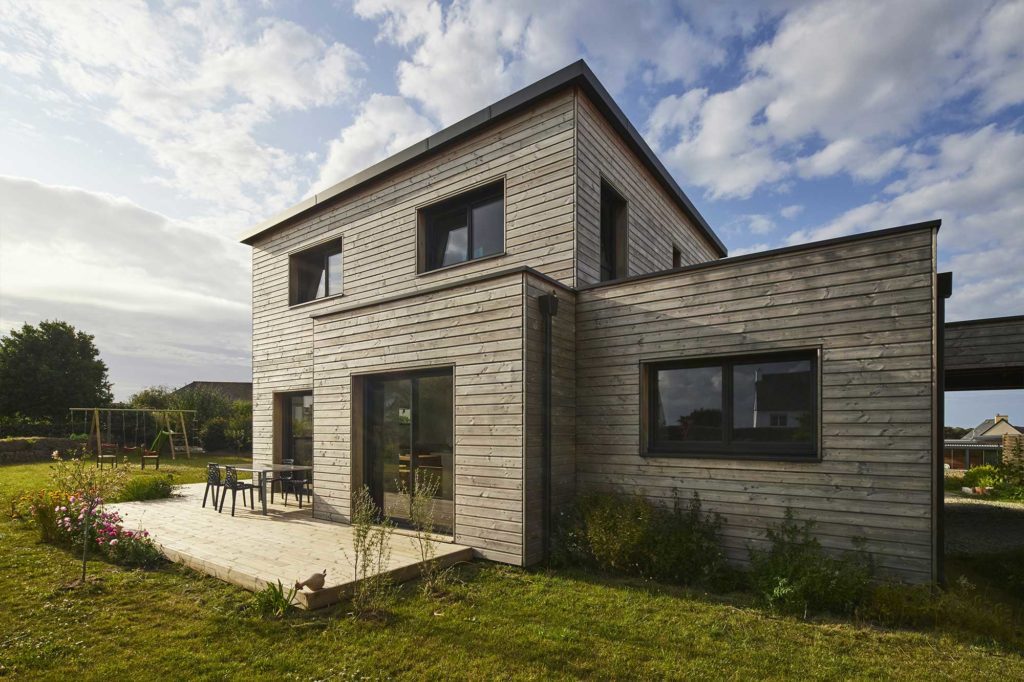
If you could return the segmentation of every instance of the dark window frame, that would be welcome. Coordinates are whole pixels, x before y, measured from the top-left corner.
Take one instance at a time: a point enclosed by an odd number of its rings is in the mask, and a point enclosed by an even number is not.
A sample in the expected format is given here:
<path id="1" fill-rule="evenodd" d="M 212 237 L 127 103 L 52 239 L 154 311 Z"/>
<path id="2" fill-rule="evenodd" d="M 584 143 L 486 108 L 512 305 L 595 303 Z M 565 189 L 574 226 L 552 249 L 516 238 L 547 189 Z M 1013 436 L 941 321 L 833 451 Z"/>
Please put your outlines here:
<path id="1" fill-rule="evenodd" d="M 420 208 L 417 211 L 418 274 L 427 274 L 486 259 L 499 257 L 505 255 L 507 222 L 506 213 L 505 179 L 502 177 Z M 435 242 L 432 232 L 432 220 L 459 210 L 465 211 L 467 237 L 466 258 L 450 264 L 432 264 L 431 260 Z M 496 200 L 501 199 L 501 246 L 496 252 L 474 257 L 473 253 L 476 231 L 473 222 L 473 210 Z"/>
<path id="2" fill-rule="evenodd" d="M 289 254 L 289 306 L 297 306 L 340 296 L 344 293 L 344 253 L 342 240 L 339 236 L 301 249 Z M 300 274 L 299 269 L 304 261 L 309 261 L 316 253 L 321 257 L 324 282 L 324 295 L 307 298 L 300 298 L 299 283 Z M 340 290 L 335 293 L 330 290 L 331 273 L 329 262 L 332 256 L 340 256 Z"/>
<path id="3" fill-rule="evenodd" d="M 681 248 L 677 245 L 673 245 L 672 250 L 672 268 L 678 268 L 682 266 L 682 252 Z"/>
<path id="4" fill-rule="evenodd" d="M 689 359 L 645 362 L 641 366 L 642 392 L 641 426 L 642 454 L 648 457 L 696 458 L 812 462 L 820 462 L 822 453 L 821 349 L 817 347 Z M 731 436 L 734 427 L 733 400 L 733 366 L 762 362 L 782 362 L 799 360 L 810 361 L 812 378 L 810 399 L 814 432 L 810 446 L 802 443 L 734 441 Z M 655 418 L 658 402 L 658 388 L 657 373 L 661 370 L 705 368 L 721 368 L 722 376 L 722 425 L 723 439 L 719 441 L 657 441 Z"/>

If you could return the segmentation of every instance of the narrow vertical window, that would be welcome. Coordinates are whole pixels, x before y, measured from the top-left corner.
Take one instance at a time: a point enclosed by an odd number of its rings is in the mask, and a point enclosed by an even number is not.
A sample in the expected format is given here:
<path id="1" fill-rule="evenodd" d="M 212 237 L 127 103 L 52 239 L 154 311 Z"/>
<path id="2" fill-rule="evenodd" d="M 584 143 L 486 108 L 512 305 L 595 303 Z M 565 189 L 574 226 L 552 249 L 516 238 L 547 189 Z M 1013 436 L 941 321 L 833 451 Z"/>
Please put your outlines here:
<path id="1" fill-rule="evenodd" d="M 677 268 L 682 266 L 682 253 L 678 246 L 673 246 L 672 253 L 672 267 Z"/>
<path id="2" fill-rule="evenodd" d="M 600 277 L 602 281 L 617 279 L 626 276 L 626 237 L 627 201 L 609 185 L 602 181 L 601 188 L 600 247 Z"/>

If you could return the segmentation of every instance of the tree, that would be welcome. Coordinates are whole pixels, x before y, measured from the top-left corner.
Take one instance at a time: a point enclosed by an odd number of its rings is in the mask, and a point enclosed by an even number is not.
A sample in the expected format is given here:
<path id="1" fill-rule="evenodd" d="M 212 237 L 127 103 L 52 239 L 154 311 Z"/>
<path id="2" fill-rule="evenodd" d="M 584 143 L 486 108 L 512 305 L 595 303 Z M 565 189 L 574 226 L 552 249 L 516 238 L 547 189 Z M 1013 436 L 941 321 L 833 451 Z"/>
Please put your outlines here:
<path id="1" fill-rule="evenodd" d="M 101 360 L 92 335 L 77 330 L 68 323 L 60 321 L 41 321 L 37 327 L 27 324 L 0 339 L 0 411 L 0 415 L 12 415 L 17 413 L 36 418 L 47 418 L 62 423 L 67 417 L 69 407 L 107 406 L 113 399 L 106 364 Z"/>
<path id="2" fill-rule="evenodd" d="M 952 426 L 945 426 L 943 430 L 943 435 L 944 439 L 953 440 L 961 439 L 961 438 L 972 429 Z"/>

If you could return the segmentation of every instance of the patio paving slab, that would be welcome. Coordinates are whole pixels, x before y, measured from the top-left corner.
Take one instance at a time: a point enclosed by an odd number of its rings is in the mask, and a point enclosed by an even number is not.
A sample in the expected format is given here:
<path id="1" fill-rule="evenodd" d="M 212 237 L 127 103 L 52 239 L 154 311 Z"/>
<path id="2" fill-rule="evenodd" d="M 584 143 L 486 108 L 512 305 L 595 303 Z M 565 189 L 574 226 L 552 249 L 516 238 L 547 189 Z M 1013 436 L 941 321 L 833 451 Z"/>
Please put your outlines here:
<path id="1" fill-rule="evenodd" d="M 313 609 L 333 604 L 342 598 L 356 582 L 351 562 L 353 529 L 347 525 L 313 518 L 309 506 L 300 511 L 293 500 L 287 507 L 278 501 L 268 506 L 268 516 L 261 515 L 258 499 L 255 511 L 241 507 L 240 494 L 234 518 L 230 514 L 230 498 L 222 513 L 215 512 L 209 500 L 205 508 L 201 507 L 205 483 L 181 485 L 178 494 L 169 499 L 113 504 L 107 507 L 120 513 L 127 529 L 145 528 L 168 559 L 255 592 L 279 581 L 287 588 L 317 572 L 327 568 L 326 587 L 315 592 L 304 589 L 296 595 L 295 603 L 302 608 Z M 422 569 L 416 538 L 396 531 L 391 538 L 391 556 L 387 572 L 398 582 L 418 577 Z M 436 559 L 441 567 L 473 559 L 472 548 L 445 542 L 435 542 Z"/>

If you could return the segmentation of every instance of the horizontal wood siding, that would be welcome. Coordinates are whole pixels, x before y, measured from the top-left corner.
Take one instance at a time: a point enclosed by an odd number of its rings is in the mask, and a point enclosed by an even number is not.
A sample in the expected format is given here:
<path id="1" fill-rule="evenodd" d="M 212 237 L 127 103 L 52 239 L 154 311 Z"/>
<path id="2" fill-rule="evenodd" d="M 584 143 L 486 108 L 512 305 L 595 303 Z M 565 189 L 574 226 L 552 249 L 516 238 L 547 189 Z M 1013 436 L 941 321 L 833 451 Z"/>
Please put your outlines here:
<path id="1" fill-rule="evenodd" d="M 273 392 L 309 388 L 312 384 L 313 324 L 309 314 L 369 300 L 437 286 L 516 265 L 528 265 L 570 285 L 574 284 L 573 225 L 574 164 L 573 159 L 574 116 L 573 95 L 568 89 L 431 158 L 415 164 L 258 240 L 253 247 L 253 320 L 254 456 L 257 462 L 270 461 L 273 449 Z M 498 177 L 505 179 L 505 255 L 420 276 L 416 273 L 417 208 Z M 288 300 L 289 252 L 336 237 L 342 239 L 344 295 L 291 308 Z"/>
<path id="2" fill-rule="evenodd" d="M 540 296 L 554 292 L 559 300 L 557 313 L 552 323 L 552 514 L 554 519 L 571 504 L 575 490 L 575 293 L 558 288 L 532 275 L 527 275 L 526 304 L 526 366 L 525 385 L 526 407 L 526 506 L 525 511 L 526 533 L 526 563 L 535 563 L 543 559 L 544 472 L 543 467 L 543 413 L 544 323 L 538 300 Z"/>
<path id="3" fill-rule="evenodd" d="M 944 360 L 946 370 L 997 370 L 1010 367 L 1024 367 L 1024 316 L 1001 319 L 983 320 L 948 324 L 945 329 L 944 339 L 945 355 Z"/>
<path id="4" fill-rule="evenodd" d="M 590 100 L 582 91 L 577 91 L 577 225 L 578 233 L 577 256 L 577 280 L 582 285 L 600 281 L 600 185 L 602 176 L 628 201 L 628 242 L 627 253 L 628 275 L 637 275 L 671 268 L 673 245 L 681 249 L 683 266 L 716 259 L 716 252 L 655 178 L 628 147 Z"/>
<path id="5" fill-rule="evenodd" d="M 455 411 L 455 542 L 476 548 L 484 558 L 518 564 L 523 563 L 523 414 L 524 274 L 515 274 L 320 318 L 315 324 L 314 445 L 316 480 L 315 516 L 345 522 L 349 517 L 352 486 L 362 484 L 353 480 L 352 444 L 353 430 L 351 386 L 353 375 L 448 366 L 454 367 Z"/>
<path id="6" fill-rule="evenodd" d="M 732 559 L 746 561 L 749 545 L 761 546 L 766 526 L 780 520 L 789 506 L 799 519 L 813 519 L 822 545 L 835 550 L 851 549 L 853 538 L 863 537 L 883 570 L 920 582 L 932 578 L 933 371 L 934 285 L 933 230 L 920 230 L 718 265 L 579 292 L 576 308 L 577 364 L 577 465 L 579 486 L 623 490 L 668 503 L 678 494 L 685 499 L 698 492 L 707 509 L 725 516 L 724 541 Z M 821 347 L 822 462 L 782 462 L 698 458 L 641 457 L 640 381 L 641 362 L 809 347 Z"/>

